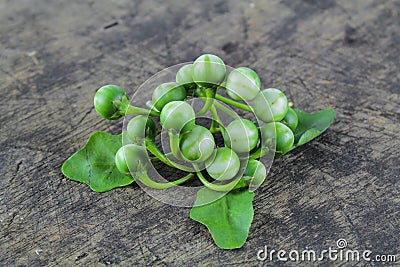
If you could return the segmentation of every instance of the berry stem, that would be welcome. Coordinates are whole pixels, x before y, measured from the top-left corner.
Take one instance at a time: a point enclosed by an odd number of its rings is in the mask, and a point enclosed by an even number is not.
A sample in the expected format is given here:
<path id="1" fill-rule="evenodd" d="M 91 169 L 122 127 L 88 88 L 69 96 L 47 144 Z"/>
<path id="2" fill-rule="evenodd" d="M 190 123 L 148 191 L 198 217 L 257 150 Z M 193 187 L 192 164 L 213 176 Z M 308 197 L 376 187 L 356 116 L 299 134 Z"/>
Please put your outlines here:
<path id="1" fill-rule="evenodd" d="M 137 107 L 129 105 L 128 105 L 123 115 L 145 115 L 156 116 L 160 116 L 160 113 L 154 110 L 151 110 Z"/>
<path id="2" fill-rule="evenodd" d="M 205 90 L 205 97 L 204 104 L 202 108 L 196 115 L 196 116 L 200 116 L 203 115 L 209 111 L 214 101 L 215 89 L 209 88 Z M 202 99 L 203 101 L 203 98 Z"/>
<path id="3" fill-rule="evenodd" d="M 239 179 L 236 179 L 229 183 L 225 184 L 216 184 L 208 182 L 207 180 L 200 171 L 198 172 L 196 172 L 196 174 L 200 181 L 208 188 L 215 191 L 224 192 L 232 190 L 235 186 L 238 183 Z"/>
<path id="4" fill-rule="evenodd" d="M 182 159 L 182 156 L 179 145 L 179 134 L 169 132 L 170 143 L 170 147 L 171 151 L 175 158 L 180 159 Z"/>
<path id="5" fill-rule="evenodd" d="M 249 155 L 248 159 L 258 159 L 266 155 L 269 151 L 268 147 L 261 147 L 259 148 L 251 154 Z"/>
<path id="6" fill-rule="evenodd" d="M 211 133 L 216 133 L 221 132 L 221 131 L 220 127 L 217 127 L 217 125 L 222 125 L 222 123 L 217 111 L 214 104 L 213 104 L 210 109 L 210 110 L 212 114 L 212 120 L 210 130 Z"/>
<path id="7" fill-rule="evenodd" d="M 215 94 L 215 99 L 225 103 L 231 106 L 233 106 L 246 111 L 253 112 L 253 109 L 249 106 L 245 104 L 240 103 L 230 99 L 218 94 Z"/>
<path id="8" fill-rule="evenodd" d="M 138 180 L 145 185 L 152 188 L 157 189 L 166 189 L 183 183 L 192 178 L 195 175 L 192 173 L 190 173 L 185 176 L 184 177 L 174 181 L 173 182 L 161 183 L 156 182 L 150 179 L 146 172 L 140 172 L 137 176 L 136 174 L 135 179 Z"/>
<path id="9" fill-rule="evenodd" d="M 167 165 L 187 172 L 193 172 L 195 171 L 191 168 L 172 161 L 168 159 L 166 155 L 162 153 L 156 145 L 153 140 L 148 139 L 147 138 L 145 142 L 146 146 L 146 149 L 157 158 L 162 162 Z"/>
<path id="10" fill-rule="evenodd" d="M 214 104 L 216 108 L 220 109 L 220 110 L 228 115 L 234 119 L 236 119 L 240 118 L 238 114 L 237 114 L 232 110 L 228 108 L 222 104 L 217 101 L 215 101 Z"/>

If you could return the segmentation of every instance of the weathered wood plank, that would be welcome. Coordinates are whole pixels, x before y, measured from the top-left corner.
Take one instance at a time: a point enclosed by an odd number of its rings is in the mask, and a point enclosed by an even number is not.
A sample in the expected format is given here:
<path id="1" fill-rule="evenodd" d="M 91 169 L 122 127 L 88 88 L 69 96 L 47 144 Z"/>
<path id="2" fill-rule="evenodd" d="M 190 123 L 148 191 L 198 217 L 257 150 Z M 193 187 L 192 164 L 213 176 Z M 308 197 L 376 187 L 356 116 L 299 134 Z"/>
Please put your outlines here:
<path id="1" fill-rule="evenodd" d="M 38 1 L 0 1 L 0 53 L 1 145 L 0 160 L 0 266 L 83 265 L 115 264 L 136 266 L 149 265 L 172 266 L 260 265 L 255 253 L 266 245 L 275 249 L 324 249 L 335 244 L 337 239 L 345 238 L 353 249 L 369 249 L 378 254 L 396 254 L 399 262 L 400 211 L 399 206 L 400 147 L 399 44 L 400 40 L 399 1 L 316 1 L 195 1 L 106 1 L 84 2 L 78 1 L 50 2 Z M 96 88 L 108 83 L 121 84 L 133 93 L 140 84 L 160 70 L 171 65 L 192 60 L 205 51 L 219 54 L 231 66 L 252 66 L 260 75 L 264 86 L 281 88 L 297 106 L 308 111 L 334 107 L 338 113 L 335 123 L 323 136 L 275 162 L 265 185 L 256 192 L 254 220 L 248 240 L 243 248 L 235 251 L 223 251 L 216 248 L 205 228 L 189 219 L 189 209 L 168 206 L 151 198 L 135 185 L 100 194 L 91 192 L 87 186 L 75 183 L 62 176 L 60 169 L 62 162 L 82 145 L 93 131 L 99 130 L 117 133 L 121 130 L 122 122 L 105 122 L 97 115 L 91 104 Z M 353 265 L 365 266 L 365 261 Z"/>

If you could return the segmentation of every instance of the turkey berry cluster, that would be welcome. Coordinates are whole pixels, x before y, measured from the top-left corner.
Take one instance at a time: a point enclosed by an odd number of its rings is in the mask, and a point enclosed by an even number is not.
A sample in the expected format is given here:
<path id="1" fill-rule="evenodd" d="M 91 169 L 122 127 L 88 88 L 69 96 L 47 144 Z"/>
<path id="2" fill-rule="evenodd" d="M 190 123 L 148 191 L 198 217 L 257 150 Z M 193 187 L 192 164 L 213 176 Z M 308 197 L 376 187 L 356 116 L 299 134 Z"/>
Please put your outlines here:
<path id="1" fill-rule="evenodd" d="M 136 179 L 141 176 L 135 174 L 146 172 L 150 162 L 147 151 L 159 160 L 172 167 L 189 172 L 188 176 L 174 182 L 163 184 L 152 182 L 150 187 L 163 188 L 185 182 L 195 174 L 206 187 L 219 191 L 228 191 L 235 188 L 261 185 L 267 175 L 266 167 L 259 159 L 272 149 L 275 154 L 283 154 L 292 149 L 294 142 L 294 131 L 298 124 L 298 118 L 283 92 L 275 88 L 261 89 L 260 78 L 255 71 L 247 67 L 236 68 L 227 74 L 227 68 L 220 57 L 209 54 L 203 54 L 192 63 L 183 66 L 176 72 L 176 81 L 161 84 L 154 89 L 151 100 L 147 102 L 148 109 L 131 106 L 126 92 L 117 85 L 107 85 L 100 88 L 95 95 L 94 104 L 96 111 L 105 119 L 114 120 L 127 115 L 134 115 L 127 125 L 126 134 L 130 142 L 119 149 L 115 157 L 116 166 L 121 173 L 131 175 Z M 155 137 L 159 134 L 157 125 L 153 117 L 158 117 L 162 128 L 168 133 L 171 155 L 164 154 L 155 144 Z M 208 112 L 212 113 L 212 123 L 210 128 L 196 124 L 196 120 Z M 246 119 L 233 112 L 229 107 L 237 108 L 250 112 L 255 119 Z M 198 97 L 204 102 L 201 109 L 196 113 L 189 101 Z M 233 119 L 226 125 L 221 121 L 218 112 L 225 112 Z M 225 146 L 218 147 L 215 142 L 214 135 L 221 132 Z M 214 182 L 210 183 L 202 173 L 203 168 Z M 227 97 L 220 94 L 224 89 Z M 179 163 L 183 161 L 190 165 Z"/>

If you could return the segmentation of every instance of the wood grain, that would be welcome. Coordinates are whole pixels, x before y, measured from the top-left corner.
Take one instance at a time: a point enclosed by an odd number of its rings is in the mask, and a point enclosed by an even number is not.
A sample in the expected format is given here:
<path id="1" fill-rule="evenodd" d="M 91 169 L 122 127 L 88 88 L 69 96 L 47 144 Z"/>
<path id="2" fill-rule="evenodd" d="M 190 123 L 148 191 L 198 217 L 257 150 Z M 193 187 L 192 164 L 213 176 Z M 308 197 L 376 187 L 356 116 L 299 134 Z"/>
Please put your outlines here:
<path id="1" fill-rule="evenodd" d="M 257 261 L 256 252 L 266 246 L 276 249 L 325 249 L 336 244 L 336 239 L 345 238 L 352 249 L 370 249 L 376 254 L 396 254 L 399 263 L 400 241 L 399 155 L 400 89 L 400 38 L 399 1 L 330 0 L 276 1 L 124 1 L 4 1 L 0 2 L 0 79 L 1 145 L 0 160 L 0 266 L 95 266 L 110 265 L 133 266 L 255 266 L 268 263 Z M 103 121 L 93 109 L 92 100 L 95 90 L 106 83 L 119 84 L 133 93 L 137 87 L 154 74 L 168 66 L 193 60 L 204 52 L 217 53 L 230 67 L 250 66 L 260 74 L 263 86 L 281 88 L 299 108 L 309 111 L 333 107 L 337 112 L 335 123 L 324 135 L 275 162 L 265 185 L 255 193 L 255 216 L 247 243 L 240 249 L 232 251 L 218 250 L 205 227 L 189 219 L 189 209 L 169 206 L 154 200 L 136 186 L 130 186 L 102 194 L 91 192 L 87 186 L 67 180 L 59 171 L 63 161 L 83 145 L 93 131 L 120 132 L 122 123 Z M 302 265 L 337 266 L 375 266 L 374 262 L 325 262 Z M 274 266 L 293 265 L 275 261 Z"/>

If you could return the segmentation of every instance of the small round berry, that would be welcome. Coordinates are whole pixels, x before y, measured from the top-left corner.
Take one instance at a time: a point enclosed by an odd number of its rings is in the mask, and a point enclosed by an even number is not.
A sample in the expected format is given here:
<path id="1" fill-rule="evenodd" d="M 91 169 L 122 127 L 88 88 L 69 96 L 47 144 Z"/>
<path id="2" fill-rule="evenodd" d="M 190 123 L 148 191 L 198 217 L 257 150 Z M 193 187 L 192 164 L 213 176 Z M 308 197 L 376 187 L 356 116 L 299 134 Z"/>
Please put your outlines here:
<path id="1" fill-rule="evenodd" d="M 254 99 L 260 91 L 261 82 L 259 77 L 255 71 L 249 68 L 245 67 L 240 67 L 233 70 L 228 76 L 225 87 L 228 95 L 234 100 L 238 100 L 249 101 Z"/>
<path id="2" fill-rule="evenodd" d="M 193 63 L 192 76 L 193 81 L 200 86 L 205 87 L 210 87 L 215 86 L 219 84 L 224 80 L 226 73 L 226 67 L 222 59 L 217 56 L 210 54 L 206 54 L 197 58 Z"/>
<path id="3" fill-rule="evenodd" d="M 293 146 L 294 141 L 294 137 L 293 133 L 289 127 L 280 122 L 272 122 L 267 124 L 260 128 L 262 139 L 263 144 L 274 142 L 275 142 L 276 151 L 280 153 L 285 153 L 290 150 Z"/>
<path id="4" fill-rule="evenodd" d="M 257 95 L 253 102 L 254 112 L 260 120 L 265 122 L 280 121 L 284 118 L 287 112 L 289 107 L 288 105 L 288 101 L 285 95 L 282 91 L 273 88 L 269 88 L 262 91 Z"/>
<path id="5" fill-rule="evenodd" d="M 162 127 L 168 131 L 172 131 L 175 133 L 184 132 L 191 129 L 195 124 L 195 113 L 192 107 L 187 102 L 183 101 L 172 101 L 165 105 L 161 112 L 160 116 L 160 120 Z"/>
<path id="6" fill-rule="evenodd" d="M 234 151 L 227 147 L 221 147 L 216 149 L 216 152 L 214 157 L 207 160 L 206 165 L 206 169 L 209 175 L 214 179 L 222 181 L 231 179 L 236 176 L 239 171 L 240 167 L 240 161 L 238 155 Z"/>

